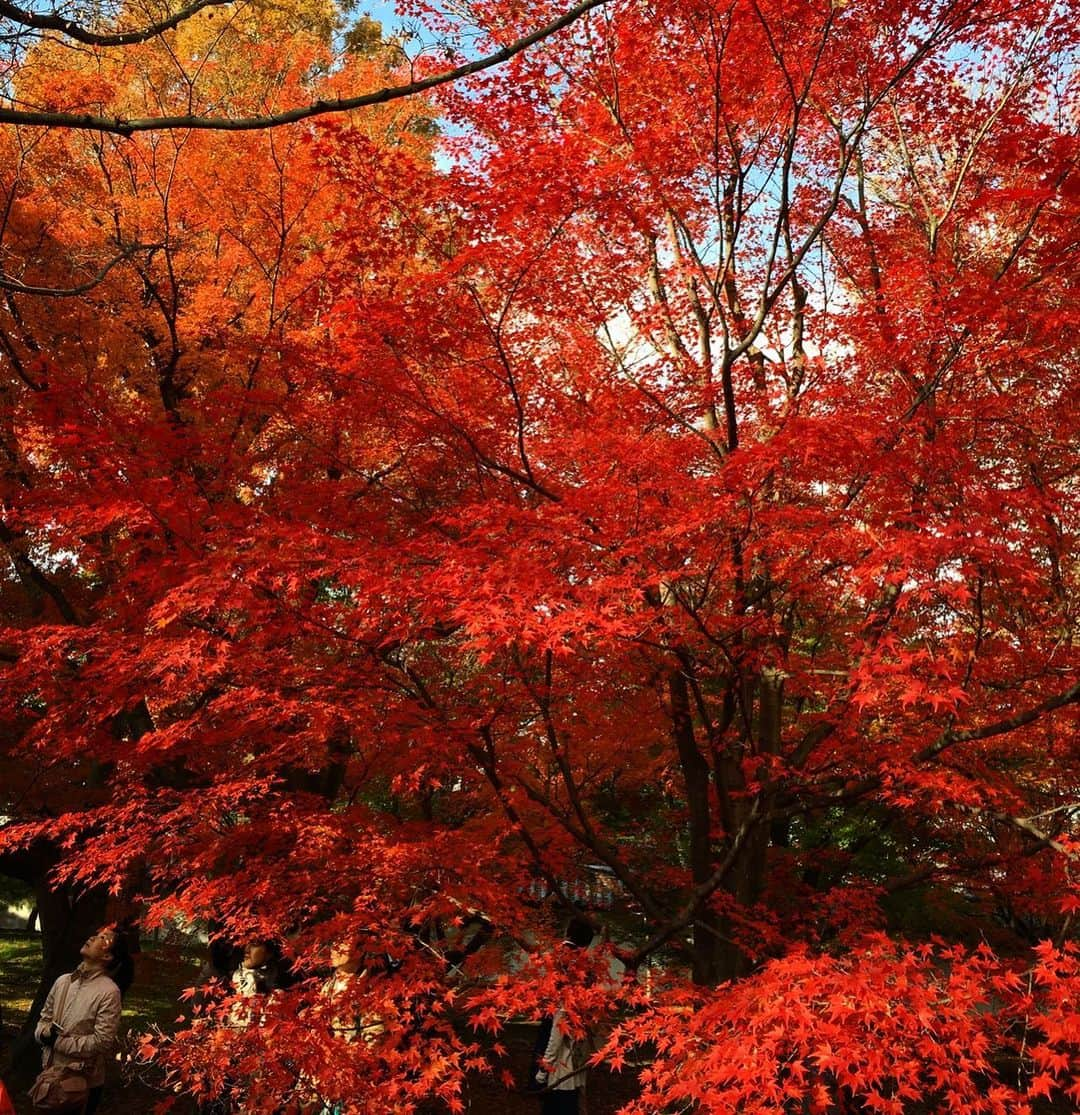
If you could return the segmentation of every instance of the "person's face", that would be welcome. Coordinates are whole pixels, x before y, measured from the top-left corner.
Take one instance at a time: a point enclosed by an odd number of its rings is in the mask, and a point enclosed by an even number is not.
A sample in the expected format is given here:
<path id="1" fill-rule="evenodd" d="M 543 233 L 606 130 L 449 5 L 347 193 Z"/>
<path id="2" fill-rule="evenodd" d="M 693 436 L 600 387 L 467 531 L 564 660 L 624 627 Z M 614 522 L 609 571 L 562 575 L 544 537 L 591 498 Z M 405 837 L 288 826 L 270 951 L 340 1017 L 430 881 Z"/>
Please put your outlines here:
<path id="1" fill-rule="evenodd" d="M 243 961 L 243 966 L 248 969 L 252 969 L 261 967 L 266 963 L 269 958 L 269 951 L 261 942 L 250 942 L 245 945 Z"/>
<path id="2" fill-rule="evenodd" d="M 81 949 L 81 955 L 84 959 L 93 963 L 106 964 L 111 959 L 115 940 L 115 934 L 110 929 L 102 929 L 87 939 Z"/>
<path id="3" fill-rule="evenodd" d="M 330 948 L 330 960 L 333 967 L 340 970 L 345 969 L 353 970 L 359 966 L 363 958 L 363 952 L 358 942 L 346 938 L 333 943 Z"/>

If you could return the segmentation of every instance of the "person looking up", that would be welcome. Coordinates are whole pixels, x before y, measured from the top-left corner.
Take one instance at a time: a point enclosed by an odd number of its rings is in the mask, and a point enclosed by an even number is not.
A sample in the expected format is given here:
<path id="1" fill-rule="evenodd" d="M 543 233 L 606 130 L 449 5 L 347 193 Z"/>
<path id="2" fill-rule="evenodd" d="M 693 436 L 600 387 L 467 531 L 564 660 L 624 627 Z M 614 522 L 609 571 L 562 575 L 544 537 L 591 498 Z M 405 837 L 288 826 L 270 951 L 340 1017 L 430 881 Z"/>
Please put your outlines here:
<path id="1" fill-rule="evenodd" d="M 133 966 L 125 938 L 112 928 L 104 928 L 88 938 L 80 950 L 81 962 L 73 972 L 59 976 L 49 991 L 35 1032 L 35 1038 L 43 1047 L 43 1064 L 69 1068 L 86 1076 L 89 1093 L 83 1115 L 93 1115 L 100 1103 L 104 1085 L 107 1059 L 115 1044 L 120 1021 L 122 996 L 132 982 Z"/>

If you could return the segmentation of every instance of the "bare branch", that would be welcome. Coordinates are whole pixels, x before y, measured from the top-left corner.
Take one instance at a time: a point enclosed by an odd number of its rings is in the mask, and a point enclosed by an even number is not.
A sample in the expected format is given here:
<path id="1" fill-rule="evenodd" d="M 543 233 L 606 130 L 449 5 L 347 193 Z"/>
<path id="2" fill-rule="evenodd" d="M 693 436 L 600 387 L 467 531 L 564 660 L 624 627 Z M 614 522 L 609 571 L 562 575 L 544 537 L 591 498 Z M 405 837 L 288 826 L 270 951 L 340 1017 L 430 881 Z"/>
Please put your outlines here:
<path id="1" fill-rule="evenodd" d="M 1074 850 L 1034 824 L 1030 818 L 1022 817 L 991 810 L 977 809 L 976 814 L 1015 830 L 1027 838 L 1036 842 L 1039 847 L 1052 849 L 1070 860 L 1080 859 L 1080 855 Z"/>
<path id="2" fill-rule="evenodd" d="M 65 593 L 45 575 L 29 556 L 25 538 L 20 536 L 0 520 L 0 541 L 6 548 L 22 581 L 37 592 L 46 595 L 52 600 L 66 623 L 75 626 L 85 625 L 85 620 Z"/>
<path id="3" fill-rule="evenodd" d="M 632 952 L 620 956 L 629 967 L 635 967 L 693 921 L 702 905 L 721 885 L 739 857 L 742 847 L 754 826 L 762 820 L 759 812 L 760 800 L 755 798 L 752 809 L 736 832 L 723 859 L 706 879 L 694 887 L 687 902 L 675 916 L 657 929 L 649 939 Z"/>
<path id="4" fill-rule="evenodd" d="M 1080 682 L 1065 691 L 1013 716 L 979 728 L 956 731 L 950 730 L 945 732 L 931 745 L 915 756 L 916 761 L 924 761 L 935 757 L 955 743 L 986 739 L 1010 732 L 1033 722 L 1047 713 L 1080 701 Z"/>

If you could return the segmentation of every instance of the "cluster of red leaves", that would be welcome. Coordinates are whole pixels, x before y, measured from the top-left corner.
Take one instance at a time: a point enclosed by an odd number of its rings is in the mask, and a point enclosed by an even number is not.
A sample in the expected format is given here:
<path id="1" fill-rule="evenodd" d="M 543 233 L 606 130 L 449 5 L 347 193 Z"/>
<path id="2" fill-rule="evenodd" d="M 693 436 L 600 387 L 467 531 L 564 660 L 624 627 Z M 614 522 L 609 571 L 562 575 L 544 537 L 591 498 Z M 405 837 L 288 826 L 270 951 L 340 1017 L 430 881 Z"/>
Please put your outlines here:
<path id="1" fill-rule="evenodd" d="M 1075 947 L 1040 946 L 1034 966 L 1021 973 L 984 947 L 973 952 L 938 944 L 903 950 L 884 936 L 870 936 L 839 956 L 799 950 L 764 965 L 753 977 L 689 1003 L 659 997 L 649 1010 L 613 1032 L 602 1055 L 617 1064 L 643 1046 L 652 1056 L 642 1075 L 644 1094 L 628 1111 L 641 1115 L 681 1101 L 702 1112 L 869 1111 L 900 1115 L 917 1102 L 937 1111 L 1029 1115 L 1035 1096 L 1074 1101 L 1080 1097 L 1080 1014 L 1077 1007 L 1080 955 Z"/>
<path id="2" fill-rule="evenodd" d="M 0 272 L 68 288 L 118 252 L 121 259 L 87 295 L 47 301 L 12 292 L 0 307 L 3 574 L 1 851 L 46 838 L 65 852 L 57 877 L 73 886 L 105 883 L 149 923 L 206 921 L 234 939 L 277 937 L 303 979 L 321 967 L 330 941 L 356 936 L 395 969 L 357 991 L 356 1009 L 384 1020 L 371 1045 L 332 1041 L 317 980 L 267 1001 L 255 1024 L 232 1028 L 222 1003 L 157 1050 L 181 1087 L 208 1094 L 243 1076 L 255 1111 L 307 1087 L 376 1111 L 390 1090 L 407 1110 L 433 1094 L 452 1107 L 500 1024 L 563 1004 L 575 1029 L 621 1022 L 602 1056 L 615 1065 L 637 1044 L 655 1056 L 638 1110 L 843 1102 L 1020 1112 L 1028 1095 L 1074 1096 L 1075 952 L 1029 949 L 1039 936 L 1067 941 L 1076 902 L 1077 731 L 1078 319 L 1071 278 L 1080 196 L 1069 67 L 1079 31 L 1054 4 L 959 0 L 664 0 L 651 6 L 614 1 L 558 39 L 444 98 L 449 127 L 437 159 L 429 105 L 402 105 L 282 133 L 115 138 L 0 133 L 7 212 Z M 174 41 L 75 62 L 43 43 L 16 76 L 31 99 L 53 78 L 127 112 L 179 97 L 174 67 L 190 70 L 186 95 L 256 107 L 393 77 L 401 53 L 389 48 L 334 69 L 300 9 L 218 27 L 200 19 Z M 588 916 L 613 944 L 587 958 L 551 957 L 574 896 L 595 893 Z M 1029 964 L 1030 986 L 987 953 L 917 946 L 940 922 L 966 942 L 985 934 Z M 522 29 L 523 6 L 492 1 L 474 11 L 495 38 Z M 656 998 L 611 976 L 611 954 L 663 985 Z"/>

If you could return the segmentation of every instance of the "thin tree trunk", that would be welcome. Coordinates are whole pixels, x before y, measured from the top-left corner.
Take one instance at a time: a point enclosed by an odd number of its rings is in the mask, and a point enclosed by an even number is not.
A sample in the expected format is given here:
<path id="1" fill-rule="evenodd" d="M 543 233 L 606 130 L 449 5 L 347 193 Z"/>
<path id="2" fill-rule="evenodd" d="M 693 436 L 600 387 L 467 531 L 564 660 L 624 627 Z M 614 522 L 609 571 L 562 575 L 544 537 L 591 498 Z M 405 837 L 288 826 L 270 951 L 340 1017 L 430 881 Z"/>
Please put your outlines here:
<path id="1" fill-rule="evenodd" d="M 711 813 L 709 799 L 709 766 L 699 750 L 694 734 L 689 690 L 686 678 L 681 669 L 676 668 L 669 673 L 669 689 L 674 737 L 683 775 L 688 811 L 691 877 L 695 886 L 703 884 L 710 878 L 713 868 L 711 840 Z M 705 906 L 698 913 L 693 924 L 693 980 L 700 985 L 711 986 L 717 982 L 717 959 L 720 942 L 719 921 L 714 911 Z"/>

